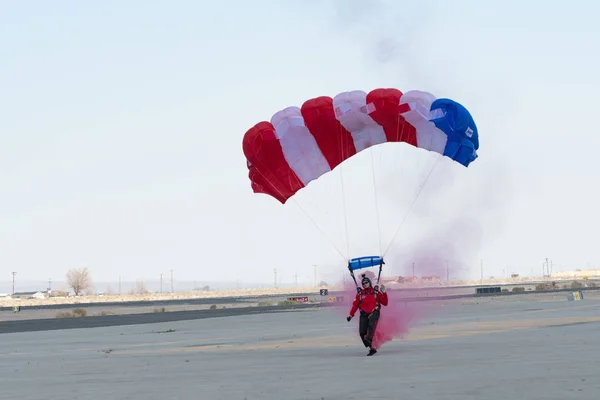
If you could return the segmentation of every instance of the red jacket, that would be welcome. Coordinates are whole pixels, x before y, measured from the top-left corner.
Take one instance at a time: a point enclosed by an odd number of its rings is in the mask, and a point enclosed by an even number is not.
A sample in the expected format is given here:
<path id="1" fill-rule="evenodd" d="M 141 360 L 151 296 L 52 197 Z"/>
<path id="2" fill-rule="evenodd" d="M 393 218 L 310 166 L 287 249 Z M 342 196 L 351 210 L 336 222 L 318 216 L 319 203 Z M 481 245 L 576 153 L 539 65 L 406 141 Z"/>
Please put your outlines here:
<path id="1" fill-rule="evenodd" d="M 362 289 L 360 293 L 357 293 L 356 297 L 352 305 L 349 315 L 353 317 L 358 309 L 359 309 L 368 314 L 370 314 L 377 306 L 377 299 L 381 305 L 386 306 L 388 305 L 388 298 L 387 293 L 379 291 L 377 294 L 373 288 L 369 288 L 367 289 Z"/>

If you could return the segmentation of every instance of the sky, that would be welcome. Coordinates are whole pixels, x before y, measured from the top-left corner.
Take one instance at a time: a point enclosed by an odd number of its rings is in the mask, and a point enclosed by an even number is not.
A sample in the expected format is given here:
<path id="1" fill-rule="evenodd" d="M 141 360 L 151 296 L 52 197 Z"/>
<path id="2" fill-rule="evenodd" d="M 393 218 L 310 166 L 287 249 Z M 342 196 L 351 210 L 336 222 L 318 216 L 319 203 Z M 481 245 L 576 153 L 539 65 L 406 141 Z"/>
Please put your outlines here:
<path id="1" fill-rule="evenodd" d="M 386 252 L 386 275 L 411 275 L 414 262 L 417 275 L 442 270 L 457 279 L 518 274 L 541 275 L 544 258 L 552 260 L 554 271 L 600 267 L 599 232 L 600 167 L 596 96 L 600 89 L 600 53 L 594 50 L 600 41 L 600 30 L 595 20 L 600 6 L 593 1 L 546 2 L 541 9 L 535 2 L 501 1 L 390 1 L 274 0 L 200 2 L 191 0 L 78 2 L 74 1 L 2 1 L 0 12 L 0 292 L 10 290 L 11 271 L 17 271 L 17 281 L 62 281 L 68 268 L 89 267 L 95 282 L 106 282 L 167 279 L 172 268 L 176 282 L 206 282 L 239 285 L 313 284 L 315 265 L 318 279 L 336 282 L 347 276 L 346 258 Z M 267 120 L 277 111 L 313 97 L 381 87 L 422 90 L 458 101 L 471 111 L 480 133 L 479 157 L 468 169 L 407 146 L 381 146 L 358 156 L 298 193 L 294 201 L 283 206 L 269 196 L 252 194 L 241 144 L 244 133 L 258 121 Z"/>

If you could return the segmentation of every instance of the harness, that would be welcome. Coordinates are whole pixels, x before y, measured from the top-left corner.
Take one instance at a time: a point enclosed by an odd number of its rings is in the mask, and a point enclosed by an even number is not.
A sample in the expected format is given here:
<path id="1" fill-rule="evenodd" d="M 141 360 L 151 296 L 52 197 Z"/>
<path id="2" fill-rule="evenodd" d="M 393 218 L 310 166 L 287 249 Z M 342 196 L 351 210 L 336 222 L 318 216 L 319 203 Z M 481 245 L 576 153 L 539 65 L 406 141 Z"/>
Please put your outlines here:
<path id="1" fill-rule="evenodd" d="M 352 278 L 354 280 L 359 298 L 359 307 L 362 302 L 364 296 L 362 292 L 363 290 L 358 284 L 354 274 L 354 269 L 360 269 L 378 265 L 379 267 L 376 286 L 379 286 L 380 278 L 382 272 L 382 268 L 385 263 L 382 257 L 358 257 L 360 258 L 352 259 L 348 264 L 348 268 Z M 370 288 L 375 292 L 376 307 L 370 315 L 371 315 L 376 311 L 380 312 L 381 305 L 379 299 L 379 291 L 374 289 L 374 287 Z M 361 309 L 361 313 L 364 313 Z"/>
<path id="2" fill-rule="evenodd" d="M 381 308 L 381 304 L 379 298 L 379 291 L 375 290 L 371 288 L 374 292 L 376 304 L 376 306 L 372 312 L 368 315 L 372 315 L 375 311 L 379 312 Z M 359 292 L 359 301 L 358 305 L 359 307 L 363 300 L 365 295 L 362 293 L 363 289 L 362 288 Z M 361 308 L 359 312 L 366 314 Z"/>

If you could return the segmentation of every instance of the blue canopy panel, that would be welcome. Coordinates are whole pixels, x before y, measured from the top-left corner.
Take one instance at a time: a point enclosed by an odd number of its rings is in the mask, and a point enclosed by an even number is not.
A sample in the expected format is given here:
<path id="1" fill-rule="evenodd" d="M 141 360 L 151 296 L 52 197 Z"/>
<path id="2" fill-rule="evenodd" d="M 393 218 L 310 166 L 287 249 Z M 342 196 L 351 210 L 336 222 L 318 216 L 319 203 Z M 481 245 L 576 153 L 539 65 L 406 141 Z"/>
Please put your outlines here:
<path id="1" fill-rule="evenodd" d="M 383 264 L 383 258 L 379 256 L 366 256 L 353 258 L 349 261 L 348 267 L 351 271 L 375 266 L 379 266 Z"/>
<path id="2" fill-rule="evenodd" d="M 444 98 L 435 100 L 431 105 L 432 117 L 431 121 L 435 124 L 437 128 L 444 132 L 448 137 L 446 146 L 443 154 L 466 167 L 478 157 L 477 152 L 479 145 L 478 129 L 471 115 L 465 107 L 458 103 L 449 99 Z"/>

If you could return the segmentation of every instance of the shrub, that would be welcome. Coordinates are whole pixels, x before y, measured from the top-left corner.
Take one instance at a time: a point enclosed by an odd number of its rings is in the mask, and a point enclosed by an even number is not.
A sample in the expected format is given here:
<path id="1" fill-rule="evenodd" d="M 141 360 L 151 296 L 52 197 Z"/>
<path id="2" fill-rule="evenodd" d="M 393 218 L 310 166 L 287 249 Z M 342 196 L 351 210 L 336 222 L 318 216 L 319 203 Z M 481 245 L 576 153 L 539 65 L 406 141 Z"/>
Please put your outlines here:
<path id="1" fill-rule="evenodd" d="M 83 317 L 87 316 L 87 310 L 83 308 L 78 308 L 74 309 L 70 312 L 66 311 L 60 312 L 56 314 L 56 318 L 66 318 Z"/>
<path id="2" fill-rule="evenodd" d="M 558 287 L 555 281 L 551 283 L 541 283 L 536 285 L 535 289 L 541 291 L 556 290 Z"/>
<path id="3" fill-rule="evenodd" d="M 101 311 L 100 313 L 96 314 L 98 316 L 102 316 L 115 315 L 115 313 L 110 311 L 103 311 L 105 310 Z"/>
<path id="4" fill-rule="evenodd" d="M 72 318 L 73 316 L 74 315 L 70 312 L 66 311 L 62 311 L 56 314 L 56 318 Z"/>
<path id="5" fill-rule="evenodd" d="M 87 310 L 83 308 L 77 308 L 73 310 L 73 315 L 76 317 L 83 317 L 87 316 Z"/>

